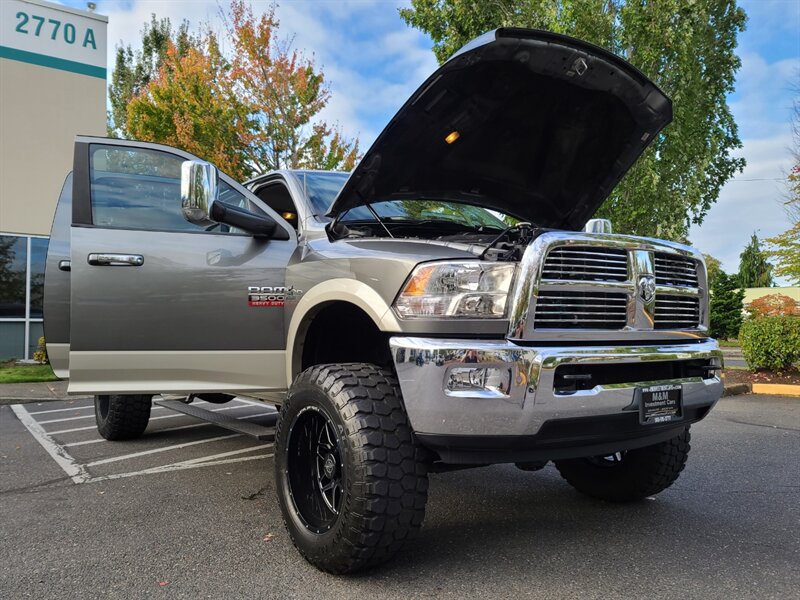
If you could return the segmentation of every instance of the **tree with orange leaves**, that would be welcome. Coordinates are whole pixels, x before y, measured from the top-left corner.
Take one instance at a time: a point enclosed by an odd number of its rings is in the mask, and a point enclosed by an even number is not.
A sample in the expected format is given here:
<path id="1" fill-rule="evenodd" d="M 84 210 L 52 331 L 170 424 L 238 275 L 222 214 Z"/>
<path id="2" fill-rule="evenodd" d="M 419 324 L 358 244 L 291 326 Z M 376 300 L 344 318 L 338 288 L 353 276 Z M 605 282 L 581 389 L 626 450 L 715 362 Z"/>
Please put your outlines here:
<path id="1" fill-rule="evenodd" d="M 291 47 L 291 42 L 277 37 L 279 23 L 275 16 L 275 4 L 257 18 L 251 7 L 242 0 L 232 0 L 229 13 L 223 12 L 227 35 L 234 47 L 230 75 L 235 90 L 249 110 L 249 116 L 255 124 L 245 132 L 247 160 L 257 173 L 283 168 L 352 169 L 358 157 L 358 139 L 351 141 L 345 138 L 340 130 L 316 119 L 319 112 L 328 104 L 331 94 L 321 69 L 317 69 L 313 61 Z"/>
<path id="2" fill-rule="evenodd" d="M 752 318 L 756 318 L 774 316 L 800 316 L 800 303 L 792 298 L 782 294 L 771 294 L 756 299 L 745 305 L 745 309 Z"/>
<path id="3" fill-rule="evenodd" d="M 132 137 L 179 147 L 215 164 L 225 172 L 240 180 L 275 169 L 296 168 L 351 170 L 359 157 L 358 140 L 346 138 L 338 126 L 331 126 L 317 117 L 332 95 L 322 71 L 299 51 L 291 49 L 291 42 L 279 38 L 274 4 L 258 18 L 242 0 L 233 0 L 229 11 L 222 11 L 225 28 L 225 47 L 230 48 L 231 58 L 226 57 L 210 27 L 193 39 L 189 47 L 180 47 L 170 39 L 156 75 L 128 101 L 124 131 Z"/>
<path id="4" fill-rule="evenodd" d="M 245 162 L 246 156 L 241 145 L 242 131 L 247 127 L 246 112 L 240 99 L 232 93 L 226 79 L 227 64 L 220 52 L 215 37 L 207 34 L 199 47 L 191 47 L 179 53 L 174 43 L 168 42 L 166 55 L 154 79 L 128 103 L 126 128 L 129 134 L 136 139 L 161 143 L 183 149 L 213 163 L 233 177 L 244 178 L 252 171 Z"/>

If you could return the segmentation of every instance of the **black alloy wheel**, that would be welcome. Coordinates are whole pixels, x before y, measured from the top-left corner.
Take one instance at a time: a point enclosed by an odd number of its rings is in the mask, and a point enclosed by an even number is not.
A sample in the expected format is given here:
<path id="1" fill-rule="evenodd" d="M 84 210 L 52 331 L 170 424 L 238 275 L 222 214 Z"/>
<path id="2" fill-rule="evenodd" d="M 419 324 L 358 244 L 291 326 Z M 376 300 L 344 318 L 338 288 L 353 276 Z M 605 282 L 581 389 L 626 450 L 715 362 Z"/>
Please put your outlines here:
<path id="1" fill-rule="evenodd" d="M 298 413 L 289 429 L 286 460 L 288 467 L 288 490 L 297 513 L 306 527 L 315 533 L 322 533 L 331 529 L 336 522 L 341 510 L 344 490 L 343 480 L 344 476 L 339 437 L 331 419 L 321 408 L 314 406 L 307 406 Z"/>

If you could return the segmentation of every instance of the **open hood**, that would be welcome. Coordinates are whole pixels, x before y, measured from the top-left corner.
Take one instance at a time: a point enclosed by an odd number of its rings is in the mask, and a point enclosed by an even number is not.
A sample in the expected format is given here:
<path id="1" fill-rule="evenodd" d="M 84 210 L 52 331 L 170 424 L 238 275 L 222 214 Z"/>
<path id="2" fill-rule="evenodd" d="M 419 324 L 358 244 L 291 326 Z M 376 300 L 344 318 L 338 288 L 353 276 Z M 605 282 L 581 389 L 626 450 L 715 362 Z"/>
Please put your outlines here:
<path id="1" fill-rule="evenodd" d="M 609 51 L 576 39 L 543 31 L 507 28 L 495 30 L 473 40 L 442 65 L 406 102 L 364 156 L 327 212 L 332 217 L 358 205 L 392 199 L 438 199 L 459 201 L 501 211 L 543 227 L 580 230 L 651 141 L 672 118 L 671 100 L 639 71 Z"/>

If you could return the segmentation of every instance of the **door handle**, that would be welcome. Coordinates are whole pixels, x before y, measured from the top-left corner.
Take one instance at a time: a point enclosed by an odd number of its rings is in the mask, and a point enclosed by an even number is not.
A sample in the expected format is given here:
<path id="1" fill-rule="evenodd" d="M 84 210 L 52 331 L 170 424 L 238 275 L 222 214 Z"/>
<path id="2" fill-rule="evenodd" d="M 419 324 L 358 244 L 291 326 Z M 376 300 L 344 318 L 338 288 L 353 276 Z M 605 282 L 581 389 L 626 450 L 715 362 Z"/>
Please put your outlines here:
<path id="1" fill-rule="evenodd" d="M 71 271 L 71 260 L 60 260 L 58 263 L 58 270 L 67 272 Z"/>
<path id="2" fill-rule="evenodd" d="M 92 253 L 88 255 L 88 264 L 95 266 L 141 266 L 144 262 L 144 258 L 142 255 L 130 254 L 104 253 Z"/>

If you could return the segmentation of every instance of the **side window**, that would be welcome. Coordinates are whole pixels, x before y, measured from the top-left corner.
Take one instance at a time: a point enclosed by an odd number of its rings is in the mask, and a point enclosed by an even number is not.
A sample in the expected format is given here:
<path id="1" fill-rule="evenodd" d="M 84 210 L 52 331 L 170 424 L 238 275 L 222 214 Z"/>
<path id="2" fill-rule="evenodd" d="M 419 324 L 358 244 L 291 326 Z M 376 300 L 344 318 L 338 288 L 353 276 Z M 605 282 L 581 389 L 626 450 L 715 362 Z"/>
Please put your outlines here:
<path id="1" fill-rule="evenodd" d="M 98 145 L 93 144 L 90 148 L 90 173 L 92 218 L 95 225 L 102 227 L 161 231 L 194 232 L 212 231 L 227 233 L 241 233 L 224 225 L 205 227 L 191 223 L 182 216 L 180 194 L 180 181 L 183 158 L 166 152 L 139 148 Z M 246 198 L 227 183 L 220 181 L 220 200 L 236 206 L 252 208 Z"/>
<path id="2" fill-rule="evenodd" d="M 276 212 L 293 227 L 297 230 L 298 224 L 298 216 L 295 204 L 286 186 L 278 182 L 272 182 L 257 190 L 256 194 L 261 200 Z"/>

